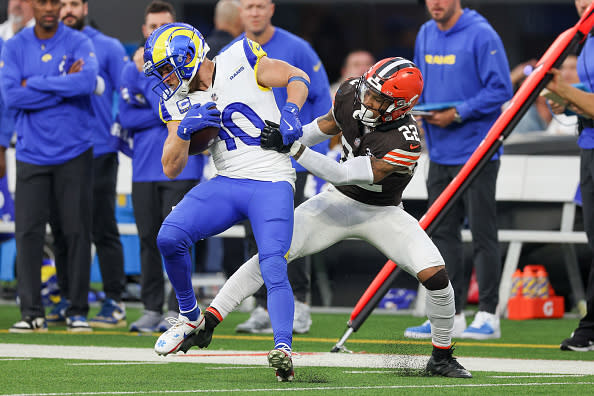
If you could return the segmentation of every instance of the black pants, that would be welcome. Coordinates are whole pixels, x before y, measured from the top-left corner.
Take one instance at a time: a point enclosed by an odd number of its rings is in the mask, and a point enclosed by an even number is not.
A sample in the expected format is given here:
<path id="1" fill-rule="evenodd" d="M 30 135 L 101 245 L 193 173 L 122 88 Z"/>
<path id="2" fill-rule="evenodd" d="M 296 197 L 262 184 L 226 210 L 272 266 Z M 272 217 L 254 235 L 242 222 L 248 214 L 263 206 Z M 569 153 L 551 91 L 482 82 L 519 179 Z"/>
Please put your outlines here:
<path id="1" fill-rule="evenodd" d="M 301 302 L 305 302 L 310 289 L 310 270 L 311 266 L 310 261 L 310 257 L 304 257 L 293 261 L 287 266 L 288 276 L 295 298 Z M 308 176 L 308 172 L 297 172 L 297 177 L 295 185 L 295 192 L 294 203 L 295 207 L 305 201 L 304 192 L 305 184 Z M 245 227 L 248 234 L 246 238 L 248 245 L 247 251 L 248 255 L 246 259 L 257 253 L 257 247 L 250 227 Z M 254 295 L 258 306 L 267 307 L 267 294 L 266 287 L 262 286 Z"/>
<path id="2" fill-rule="evenodd" d="M 594 251 L 594 149 L 581 149 L 580 176 L 580 185 L 582 200 L 582 206 L 584 226 L 587 235 L 590 248 Z M 587 308 L 587 313 L 580 321 L 575 333 L 586 337 L 591 340 L 594 340 L 594 257 L 590 267 L 586 292 Z"/>
<path id="3" fill-rule="evenodd" d="M 160 253 L 156 241 L 160 226 L 171 210 L 183 197 L 191 189 L 197 184 L 199 180 L 176 180 L 172 181 L 152 182 L 132 182 L 132 195 L 134 214 L 140 241 L 141 269 L 141 299 L 145 309 L 151 311 L 162 312 L 164 301 L 164 286 L 163 265 Z M 170 293 L 167 303 L 168 311 L 178 311 L 179 307 L 174 293 Z"/>
<path id="4" fill-rule="evenodd" d="M 92 241 L 96 248 L 104 290 L 106 297 L 120 303 L 125 287 L 126 277 L 124 269 L 124 259 L 122 246 L 115 216 L 116 188 L 118 165 L 117 153 L 108 153 L 93 159 L 93 188 Z M 54 249 L 59 287 L 64 296 L 68 293 L 68 286 L 67 271 L 64 270 L 67 260 L 66 242 L 59 223 L 55 218 L 56 211 L 52 211 L 51 222 L 52 232 L 54 239 Z"/>
<path id="5" fill-rule="evenodd" d="M 488 163 L 476 177 L 473 182 L 445 216 L 432 234 L 432 239 L 438 248 L 445 261 L 447 271 L 455 293 L 455 301 L 456 313 L 461 313 L 465 306 L 466 302 L 471 271 L 464 261 L 464 253 L 461 231 L 466 218 L 473 237 L 473 262 L 476 273 L 479 290 L 479 310 L 491 313 L 495 313 L 499 297 L 498 293 L 501 271 L 501 263 L 497 233 L 495 188 L 500 161 L 496 160 Z M 455 166 L 442 165 L 431 161 L 427 183 L 429 205 L 431 205 L 461 169 L 463 165 Z"/>
<path id="6" fill-rule="evenodd" d="M 72 303 L 66 312 L 66 316 L 79 315 L 87 316 L 88 310 L 88 296 L 90 276 L 90 261 L 92 201 L 92 183 L 93 179 L 92 162 L 92 148 L 77 157 L 60 165 L 37 165 L 16 161 L 16 188 L 15 211 L 18 289 L 22 316 L 45 316 L 40 293 L 41 279 L 40 275 L 46 231 L 46 223 L 50 221 L 50 212 L 55 208 L 55 218 L 64 235 L 66 254 L 66 262 L 61 271 L 68 280 L 68 293 L 65 297 Z"/>

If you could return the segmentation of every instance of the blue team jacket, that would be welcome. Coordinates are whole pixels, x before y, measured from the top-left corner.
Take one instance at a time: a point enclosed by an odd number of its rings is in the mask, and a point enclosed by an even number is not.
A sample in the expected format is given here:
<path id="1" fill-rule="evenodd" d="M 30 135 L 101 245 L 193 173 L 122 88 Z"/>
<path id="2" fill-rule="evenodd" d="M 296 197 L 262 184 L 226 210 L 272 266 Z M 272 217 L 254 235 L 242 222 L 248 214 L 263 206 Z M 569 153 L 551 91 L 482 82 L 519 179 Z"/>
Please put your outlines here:
<path id="1" fill-rule="evenodd" d="M 99 65 L 99 74 L 103 79 L 105 83 L 105 89 L 102 95 L 91 94 L 91 100 L 96 119 L 93 125 L 92 131 L 93 152 L 95 157 L 108 153 L 112 153 L 117 151 L 117 147 L 113 141 L 110 132 L 113 121 L 113 109 L 114 91 L 117 93 L 119 85 L 119 81 L 123 68 L 128 57 L 123 46 L 117 39 L 107 36 L 91 27 L 87 26 L 81 31 L 90 38 L 94 46 Z"/>
<path id="2" fill-rule="evenodd" d="M 123 68 L 120 84 L 119 111 L 119 116 L 121 127 L 127 129 L 133 134 L 132 177 L 133 182 L 146 182 L 167 181 L 171 180 L 163 173 L 161 161 L 163 146 L 168 134 L 167 127 L 161 120 L 159 116 L 159 97 L 151 90 L 156 81 L 151 80 L 138 71 L 134 63 L 130 60 Z M 191 179 L 200 180 L 204 163 L 203 155 L 189 156 L 186 166 L 175 180 L 186 180 Z"/>
<path id="3" fill-rule="evenodd" d="M 502 104 L 511 98 L 513 93 L 508 62 L 504 48 L 500 38 L 484 17 L 472 10 L 464 9 L 463 14 L 454 26 L 447 31 L 441 31 L 434 20 L 426 22 L 421 28 L 417 36 L 415 47 L 415 62 L 422 72 L 424 80 L 424 90 L 419 103 L 463 102 L 455 107 L 464 121 L 461 125 L 453 123 L 446 128 L 441 128 L 424 122 L 430 159 L 435 162 L 446 165 L 459 165 L 465 163 L 488 132 L 490 128 L 500 114 Z M 501 149 L 493 158 L 498 158 L 501 153 Z"/>
<path id="4" fill-rule="evenodd" d="M 34 35 L 33 27 L 25 29 L 4 44 L 0 64 L 0 88 L 7 107 L 17 110 L 15 129 L 17 133 L 16 160 L 39 165 L 50 165 L 63 163 L 83 153 L 91 147 L 91 139 L 93 114 L 90 103 L 90 96 L 95 89 L 98 64 L 91 41 L 82 33 L 67 27 L 60 23 L 56 34 L 48 40 L 40 40 Z M 85 61 L 81 73 L 66 74 L 73 62 L 81 58 Z M 26 80 L 26 87 L 21 86 L 22 80 Z"/>
<path id="5" fill-rule="evenodd" d="M 310 44 L 301 38 L 279 27 L 275 27 L 274 33 L 271 39 L 262 46 L 269 57 L 282 60 L 304 71 L 310 77 L 310 84 L 308 97 L 301 110 L 299 116 L 302 125 L 309 123 L 318 117 L 327 114 L 332 106 L 332 99 L 330 95 L 329 81 L 324 67 L 320 59 Z M 281 109 L 286 104 L 287 94 L 286 88 L 273 88 L 277 106 Z M 328 142 L 323 142 L 313 147 L 317 151 L 323 153 L 328 152 Z M 295 170 L 299 172 L 307 170 L 292 159 Z M 233 41 L 242 40 L 245 36 L 245 32 Z"/>

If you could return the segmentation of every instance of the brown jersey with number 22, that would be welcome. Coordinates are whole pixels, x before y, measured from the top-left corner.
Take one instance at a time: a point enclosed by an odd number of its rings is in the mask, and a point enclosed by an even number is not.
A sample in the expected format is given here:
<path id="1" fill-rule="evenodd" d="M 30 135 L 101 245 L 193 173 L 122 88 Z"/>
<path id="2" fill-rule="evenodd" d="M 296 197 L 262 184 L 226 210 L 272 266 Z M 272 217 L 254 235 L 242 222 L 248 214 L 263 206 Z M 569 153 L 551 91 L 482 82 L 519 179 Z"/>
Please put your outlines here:
<path id="1" fill-rule="evenodd" d="M 336 188 L 348 197 L 366 204 L 384 206 L 400 204 L 403 191 L 412 178 L 421 150 L 421 143 L 416 122 L 410 114 L 388 123 L 382 124 L 374 129 L 364 125 L 353 117 L 353 113 L 360 110 L 360 104 L 355 102 L 357 79 L 345 81 L 340 87 L 336 94 L 334 106 L 334 116 L 342 132 L 342 142 L 343 150 L 341 162 L 353 157 L 366 155 L 381 159 L 397 167 L 397 172 L 391 174 L 376 184 L 337 186 Z"/>

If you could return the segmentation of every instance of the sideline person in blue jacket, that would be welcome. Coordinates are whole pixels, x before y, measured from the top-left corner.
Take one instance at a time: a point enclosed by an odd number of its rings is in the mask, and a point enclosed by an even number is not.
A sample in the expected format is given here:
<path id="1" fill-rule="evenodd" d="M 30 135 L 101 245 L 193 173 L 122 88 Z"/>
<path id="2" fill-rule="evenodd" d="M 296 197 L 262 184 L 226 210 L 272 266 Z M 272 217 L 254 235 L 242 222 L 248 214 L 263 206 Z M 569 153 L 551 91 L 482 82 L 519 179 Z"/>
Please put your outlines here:
<path id="1" fill-rule="evenodd" d="M 128 58 L 122 45 L 117 39 L 109 37 L 89 26 L 85 26 L 85 20 L 88 14 L 88 0 L 61 0 L 60 20 L 67 26 L 80 31 L 90 38 L 94 46 L 99 64 L 99 72 L 94 94 L 90 97 L 95 117 L 92 136 L 93 148 L 93 190 L 92 241 L 96 248 L 104 291 L 106 296 L 99 313 L 88 322 L 92 327 L 109 328 L 126 326 L 126 313 L 122 299 L 126 282 L 123 251 L 115 216 L 116 185 L 118 168 L 117 139 L 111 136 L 111 127 L 113 123 L 113 106 L 114 90 L 117 90 L 121 71 Z M 52 229 L 54 237 L 55 257 L 60 290 L 64 296 L 68 293 L 69 283 L 61 269 L 67 261 L 64 236 L 59 227 L 52 223 Z M 65 321 L 64 312 L 69 304 L 66 299 L 61 299 L 47 315 L 47 321 L 51 324 Z"/>
<path id="2" fill-rule="evenodd" d="M 427 185 L 429 206 L 433 203 L 470 157 L 500 114 L 502 104 L 512 97 L 512 89 L 508 61 L 500 38 L 484 17 L 473 10 L 461 8 L 460 0 L 427 0 L 426 5 L 432 19 L 422 26 L 417 36 L 415 47 L 415 62 L 422 72 L 425 84 L 420 103 L 433 110 L 430 116 L 422 117 L 430 161 Z M 453 336 L 476 339 L 500 338 L 499 318 L 496 313 L 501 265 L 497 234 L 495 188 L 502 150 L 499 150 L 451 209 L 433 233 L 432 238 L 443 256 L 455 293 L 456 315 Z M 472 323 L 467 329 L 463 311 L 466 301 L 470 273 L 464 263 L 461 229 L 466 216 L 473 236 L 473 261 L 479 288 L 479 309 Z M 404 336 L 416 338 L 431 338 L 431 328 L 428 322 L 420 326 L 407 329 Z"/>
<path id="3" fill-rule="evenodd" d="M 94 119 L 90 101 L 97 82 L 98 64 L 91 41 L 85 35 L 59 23 L 60 0 L 33 0 L 33 9 L 36 22 L 34 27 L 24 29 L 4 45 L 0 63 L 0 87 L 7 106 L 17 110 L 16 123 L 16 191 L 15 208 L 18 290 L 22 320 L 11 326 L 10 332 L 33 332 L 47 330 L 40 290 L 41 279 L 40 275 L 46 224 L 49 220 L 51 208 L 58 208 L 58 220 L 66 241 L 67 255 L 66 275 L 70 285 L 67 297 L 71 304 L 66 311 L 66 320 L 69 331 L 91 331 L 87 321 L 90 269 L 92 178 L 92 124 Z"/>

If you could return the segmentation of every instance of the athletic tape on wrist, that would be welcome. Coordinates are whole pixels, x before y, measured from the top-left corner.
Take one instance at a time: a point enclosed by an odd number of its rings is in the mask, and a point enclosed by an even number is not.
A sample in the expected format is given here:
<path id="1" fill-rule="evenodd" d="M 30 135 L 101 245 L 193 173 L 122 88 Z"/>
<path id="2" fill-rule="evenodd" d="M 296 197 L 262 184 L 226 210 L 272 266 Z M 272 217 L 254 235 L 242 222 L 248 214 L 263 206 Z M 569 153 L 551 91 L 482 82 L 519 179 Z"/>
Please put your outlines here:
<path id="1" fill-rule="evenodd" d="M 302 145 L 299 141 L 295 141 L 292 145 L 289 152 L 290 156 L 295 156 L 301 147 Z"/>

